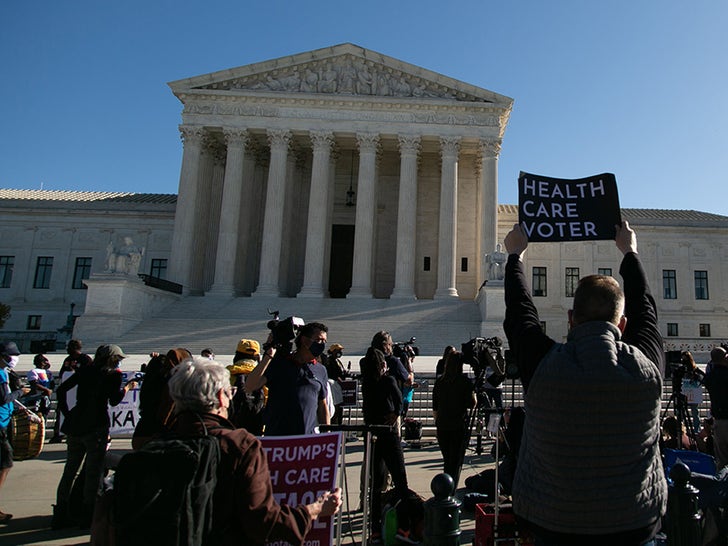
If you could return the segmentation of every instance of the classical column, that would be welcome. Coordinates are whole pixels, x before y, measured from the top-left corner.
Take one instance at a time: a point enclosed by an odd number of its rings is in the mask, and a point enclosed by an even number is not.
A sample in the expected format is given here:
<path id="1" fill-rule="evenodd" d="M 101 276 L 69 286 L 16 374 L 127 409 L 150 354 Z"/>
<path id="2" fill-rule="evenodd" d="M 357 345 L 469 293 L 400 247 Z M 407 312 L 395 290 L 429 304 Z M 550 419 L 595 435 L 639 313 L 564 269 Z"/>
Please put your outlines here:
<path id="1" fill-rule="evenodd" d="M 497 162 L 501 147 L 501 139 L 481 139 L 480 144 L 480 184 L 478 209 L 480 213 L 480 246 L 479 250 L 480 256 L 479 263 L 480 271 L 479 282 L 488 279 L 488 272 L 487 255 L 494 252 L 497 242 L 498 181 L 497 176 Z"/>
<path id="2" fill-rule="evenodd" d="M 322 131 L 311 133 L 311 140 L 313 144 L 313 159 L 309 201 L 305 251 L 304 279 L 303 286 L 297 297 L 324 297 L 323 285 L 327 220 L 327 208 L 329 201 L 329 173 L 330 169 L 329 160 L 332 146 L 334 142 L 333 133 Z"/>
<path id="3" fill-rule="evenodd" d="M 184 148 L 180 177 L 179 189 L 176 206 L 174 227 L 170 257 L 168 266 L 169 280 L 181 284 L 185 293 L 189 292 L 189 279 L 191 268 L 193 246 L 195 239 L 195 227 L 197 195 L 202 139 L 205 132 L 203 128 L 181 125 L 180 130 Z"/>
<path id="4" fill-rule="evenodd" d="M 213 285 L 209 293 L 227 296 L 233 296 L 235 292 L 234 282 L 239 230 L 240 206 L 242 192 L 243 170 L 245 155 L 245 148 L 248 138 L 247 131 L 243 129 L 224 129 L 227 151 L 220 216 L 214 278 Z"/>
<path id="5" fill-rule="evenodd" d="M 417 160 L 420 147 L 420 136 L 400 135 L 399 142 L 401 159 L 398 210 L 398 221 L 397 226 L 395 283 L 391 298 L 400 298 L 415 299 L 415 241 L 417 210 Z"/>
<path id="6" fill-rule="evenodd" d="M 253 295 L 279 296 L 279 271 L 282 241 L 283 213 L 285 201 L 285 185 L 286 179 L 288 147 L 292 136 L 290 132 L 285 130 L 268 130 L 268 136 L 271 150 L 270 165 L 268 175 L 261 254 L 259 284 Z"/>
<path id="7" fill-rule="evenodd" d="M 376 154 L 379 141 L 379 134 L 357 134 L 357 141 L 360 153 L 359 169 L 357 185 L 357 201 L 356 205 L 352 286 L 347 297 L 372 297 L 371 281 L 372 277 L 372 266 L 374 223 L 374 217 L 376 198 L 375 194 Z"/>
<path id="8" fill-rule="evenodd" d="M 441 176 L 438 253 L 438 282 L 436 291 L 434 295 L 435 299 L 458 297 L 456 286 L 456 261 L 455 254 L 457 239 L 457 184 L 458 158 L 460 138 L 456 137 L 441 137 L 441 157 L 442 161 Z"/>

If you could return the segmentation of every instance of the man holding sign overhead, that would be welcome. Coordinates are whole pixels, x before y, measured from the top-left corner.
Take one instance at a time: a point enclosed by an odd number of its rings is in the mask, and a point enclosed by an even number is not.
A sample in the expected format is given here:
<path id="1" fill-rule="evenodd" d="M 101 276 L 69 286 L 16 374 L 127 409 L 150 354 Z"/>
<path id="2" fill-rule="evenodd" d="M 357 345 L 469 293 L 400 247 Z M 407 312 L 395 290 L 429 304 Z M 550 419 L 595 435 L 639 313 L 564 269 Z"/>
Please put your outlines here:
<path id="1" fill-rule="evenodd" d="M 547 235 L 546 216 L 537 219 L 539 207 L 529 205 L 524 210 L 534 213 L 534 224 L 515 225 L 503 241 L 509 255 L 505 275 L 505 332 L 518 363 L 525 392 L 526 420 L 513 489 L 513 512 L 534 531 L 538 544 L 640 545 L 652 543 L 666 508 L 667 488 L 658 447 L 663 368 L 662 340 L 658 330 L 655 304 L 637 253 L 636 235 L 625 221 L 610 229 L 624 257 L 619 271 L 624 280 L 624 293 L 613 277 L 593 274 L 580 280 L 568 318 L 570 329 L 566 343 L 557 343 L 543 332 L 537 311 L 527 287 L 525 268 L 521 259 L 529 243 L 529 233 L 535 238 Z M 592 229 L 601 238 L 598 222 L 587 216 L 569 216 L 569 207 L 544 207 L 553 221 L 555 210 L 565 214 L 562 221 L 580 223 L 580 237 L 590 238 Z M 588 198 L 600 185 L 585 184 L 575 199 Z M 534 192 L 562 192 L 569 203 L 565 187 L 550 190 L 533 185 Z M 563 229 L 573 241 L 578 228 L 570 226 Z"/>

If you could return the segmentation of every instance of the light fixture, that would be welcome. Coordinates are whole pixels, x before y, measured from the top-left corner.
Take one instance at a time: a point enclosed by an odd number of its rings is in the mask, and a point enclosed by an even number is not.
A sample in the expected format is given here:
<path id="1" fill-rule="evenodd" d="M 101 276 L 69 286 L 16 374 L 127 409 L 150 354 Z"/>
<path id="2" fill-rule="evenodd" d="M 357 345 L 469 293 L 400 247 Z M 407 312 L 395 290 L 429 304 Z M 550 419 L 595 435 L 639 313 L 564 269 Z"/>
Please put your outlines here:
<path id="1" fill-rule="evenodd" d="M 346 193 L 346 206 L 349 207 L 355 206 L 355 193 L 353 189 L 353 176 L 354 154 L 353 148 L 351 152 L 350 177 L 350 182 L 348 191 Z"/>

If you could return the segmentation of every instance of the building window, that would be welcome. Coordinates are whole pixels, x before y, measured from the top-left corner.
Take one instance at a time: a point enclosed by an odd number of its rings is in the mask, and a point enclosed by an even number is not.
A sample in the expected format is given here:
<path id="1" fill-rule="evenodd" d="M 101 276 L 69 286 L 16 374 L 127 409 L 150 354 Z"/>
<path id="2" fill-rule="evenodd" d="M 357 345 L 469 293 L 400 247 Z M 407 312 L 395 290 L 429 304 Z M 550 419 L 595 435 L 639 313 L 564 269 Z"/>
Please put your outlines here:
<path id="1" fill-rule="evenodd" d="M 677 299 L 676 274 L 675 270 L 663 270 L 663 299 Z"/>
<path id="2" fill-rule="evenodd" d="M 573 297 L 579 280 L 579 268 L 567 267 L 565 270 L 565 297 Z"/>
<path id="3" fill-rule="evenodd" d="M 699 324 L 699 333 L 700 337 L 711 337 L 711 333 L 710 324 Z"/>
<path id="4" fill-rule="evenodd" d="M 151 259 L 150 277 L 162 279 L 166 279 L 167 269 L 167 259 Z"/>
<path id="5" fill-rule="evenodd" d="M 533 267 L 532 274 L 532 292 L 534 297 L 547 297 L 547 282 L 546 267 Z"/>
<path id="6" fill-rule="evenodd" d="M 695 298 L 699 300 L 705 300 L 709 299 L 708 284 L 708 271 L 694 271 L 695 285 Z"/>
<path id="7" fill-rule="evenodd" d="M 425 256 L 424 259 L 424 271 L 430 271 L 431 265 L 431 261 L 429 256 Z"/>
<path id="8" fill-rule="evenodd" d="M 597 272 L 598 275 L 608 276 L 612 276 L 612 268 L 599 268 Z"/>
<path id="9" fill-rule="evenodd" d="M 53 264 L 53 257 L 38 257 L 37 262 L 33 287 L 37 289 L 49 289 Z"/>
<path id="10" fill-rule="evenodd" d="M 678 332 L 678 324 L 676 323 L 667 323 L 667 336 L 672 337 L 676 337 L 679 335 Z"/>
<path id="11" fill-rule="evenodd" d="M 466 257 L 462 257 L 461 260 L 461 272 L 467 272 L 468 270 L 468 258 Z"/>
<path id="12" fill-rule="evenodd" d="M 41 323 L 42 315 L 28 315 L 27 320 L 27 330 L 41 330 Z"/>
<path id="13" fill-rule="evenodd" d="M 14 256 L 0 256 L 0 288 L 9 288 L 11 284 L 14 264 Z"/>
<path id="14" fill-rule="evenodd" d="M 83 280 L 89 278 L 91 270 L 92 258 L 88 257 L 78 257 L 76 258 L 72 288 L 75 289 L 84 289 L 88 288 L 84 285 Z"/>

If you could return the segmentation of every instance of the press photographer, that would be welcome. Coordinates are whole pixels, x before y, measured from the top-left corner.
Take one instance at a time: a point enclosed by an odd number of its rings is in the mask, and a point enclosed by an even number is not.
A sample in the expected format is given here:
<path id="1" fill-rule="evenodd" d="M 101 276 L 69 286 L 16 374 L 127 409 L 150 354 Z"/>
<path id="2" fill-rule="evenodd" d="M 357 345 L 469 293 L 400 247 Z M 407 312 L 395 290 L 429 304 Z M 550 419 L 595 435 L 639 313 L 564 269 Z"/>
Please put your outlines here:
<path id="1" fill-rule="evenodd" d="M 274 319 L 267 324 L 271 332 L 264 346 L 262 362 L 249 373 L 244 389 L 249 393 L 267 385 L 270 390 L 264 414 L 265 434 L 278 436 L 312 434 L 320 424 L 330 424 L 330 416 L 326 400 L 329 390 L 326 368 L 315 361 L 326 349 L 328 327 L 323 324 L 314 322 L 306 324 L 299 317 L 289 317 L 280 321 L 276 310 Z"/>
<path id="2" fill-rule="evenodd" d="M 697 366 L 692 355 L 689 351 L 670 351 L 666 353 L 667 373 L 671 375 L 672 388 L 673 392 L 665 412 L 666 413 L 671 404 L 675 411 L 679 426 L 685 426 L 689 438 L 696 444 L 696 435 L 700 429 L 700 420 L 698 408 L 703 399 L 703 389 L 702 384 L 705 374 Z M 665 417 L 663 414 L 663 422 Z"/>
<path id="3" fill-rule="evenodd" d="M 403 402 L 401 415 L 403 422 L 406 426 L 419 426 L 421 436 L 421 423 L 417 424 L 411 423 L 412 419 L 406 419 L 409 407 L 413 400 L 414 390 L 418 386 L 415 381 L 414 366 L 414 359 L 419 353 L 419 348 L 413 344 L 417 341 L 415 337 L 411 337 L 409 341 L 403 342 L 394 342 L 392 350 L 393 355 L 400 360 L 408 374 L 408 380 L 403 383 L 401 387 Z"/>

